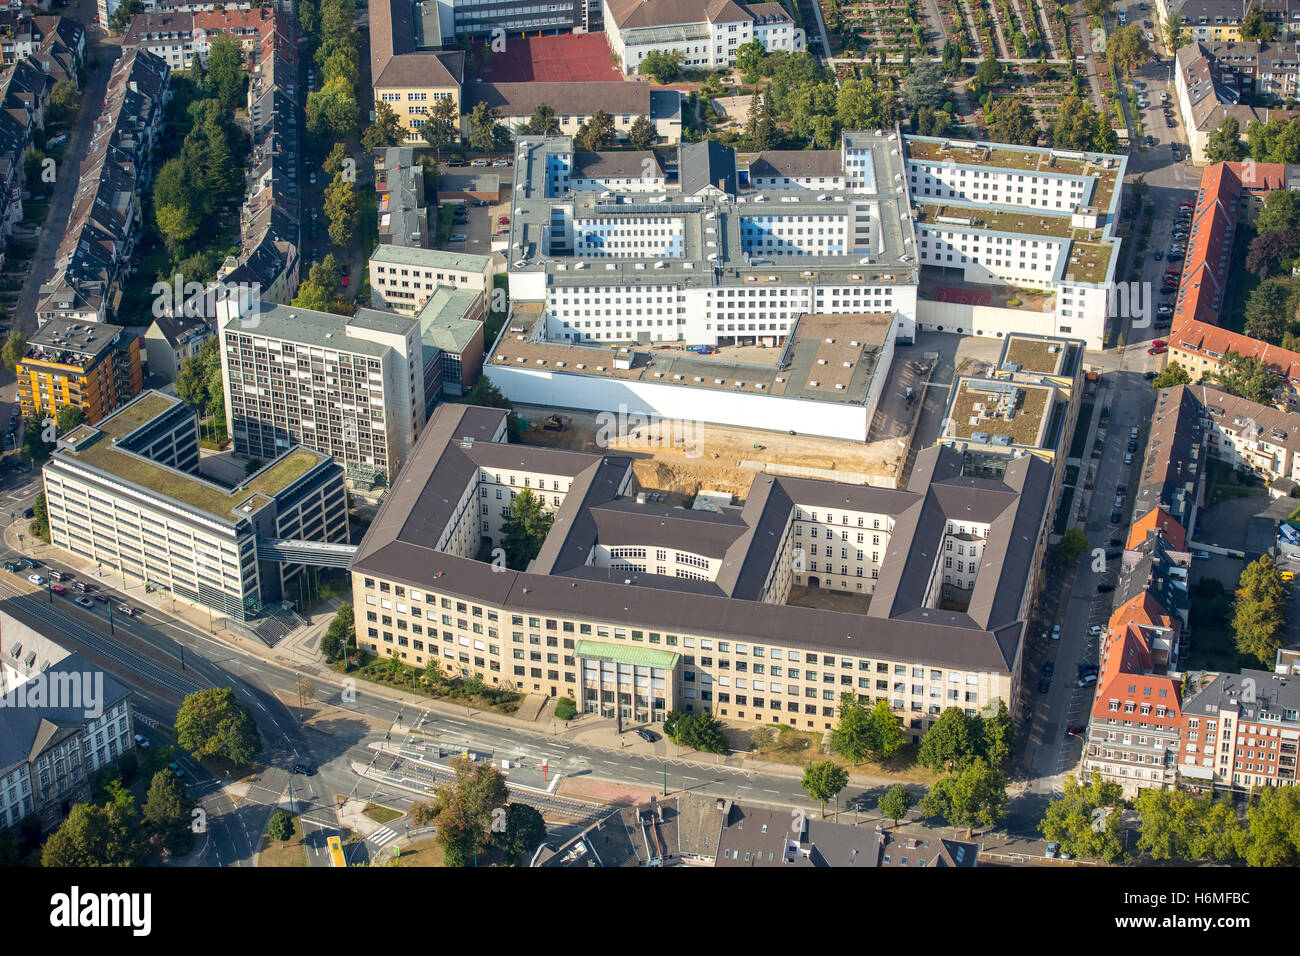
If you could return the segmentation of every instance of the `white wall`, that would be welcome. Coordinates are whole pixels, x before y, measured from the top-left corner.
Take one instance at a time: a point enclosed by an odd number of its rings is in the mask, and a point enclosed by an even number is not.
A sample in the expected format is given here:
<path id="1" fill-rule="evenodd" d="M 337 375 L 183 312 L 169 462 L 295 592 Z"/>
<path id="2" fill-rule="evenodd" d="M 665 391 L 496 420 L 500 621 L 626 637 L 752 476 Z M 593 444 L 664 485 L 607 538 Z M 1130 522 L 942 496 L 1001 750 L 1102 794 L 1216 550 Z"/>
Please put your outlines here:
<path id="1" fill-rule="evenodd" d="M 1084 339 L 1087 349 L 1098 350 L 1103 349 L 1101 324 L 1092 323 L 1085 327 L 1078 322 L 1058 316 L 1055 312 L 1037 312 L 1025 310 L 955 304 L 919 299 L 917 306 L 917 325 L 921 331 L 939 331 L 978 335 L 991 338 L 1002 337 L 1011 333 L 1026 333 L 1063 336 Z M 1062 322 L 1072 331 L 1061 331 Z"/>
<path id="2" fill-rule="evenodd" d="M 483 372 L 511 401 L 552 407 L 615 411 L 626 405 L 627 411 L 665 418 L 707 422 L 776 431 L 789 431 L 864 442 L 871 418 L 868 407 L 765 395 L 732 393 L 717 389 L 707 389 L 485 364 Z M 882 365 L 876 376 L 883 381 L 887 374 L 887 367 Z"/>

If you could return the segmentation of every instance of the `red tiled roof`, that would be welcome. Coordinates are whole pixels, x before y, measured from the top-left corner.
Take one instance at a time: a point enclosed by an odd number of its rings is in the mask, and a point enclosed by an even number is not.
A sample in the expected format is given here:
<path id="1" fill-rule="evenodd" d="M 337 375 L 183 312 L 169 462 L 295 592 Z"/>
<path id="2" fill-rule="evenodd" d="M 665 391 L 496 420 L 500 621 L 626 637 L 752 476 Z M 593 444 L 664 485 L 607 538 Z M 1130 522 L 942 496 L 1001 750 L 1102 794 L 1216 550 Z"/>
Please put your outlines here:
<path id="1" fill-rule="evenodd" d="M 1205 170 L 1198 193 L 1180 287 L 1176 302 L 1173 323 L 1175 335 L 1183 322 L 1194 321 L 1215 324 L 1225 303 L 1237 209 L 1242 187 L 1241 179 L 1234 168 L 1243 164 L 1220 163 Z"/>
<path id="2" fill-rule="evenodd" d="M 1295 385 L 1300 386 L 1300 353 L 1292 352 L 1240 333 L 1202 322 L 1190 321 L 1178 327 L 1170 337 L 1169 346 L 1171 350 L 1181 350 L 1215 362 L 1229 350 L 1247 357 L 1258 357 L 1275 372 Z"/>
<path id="3" fill-rule="evenodd" d="M 1160 530 L 1172 549 L 1176 551 L 1185 551 L 1186 531 L 1180 523 L 1162 508 L 1156 508 L 1137 519 L 1132 525 L 1126 545 L 1127 550 L 1136 550 L 1146 541 L 1150 531 Z"/>

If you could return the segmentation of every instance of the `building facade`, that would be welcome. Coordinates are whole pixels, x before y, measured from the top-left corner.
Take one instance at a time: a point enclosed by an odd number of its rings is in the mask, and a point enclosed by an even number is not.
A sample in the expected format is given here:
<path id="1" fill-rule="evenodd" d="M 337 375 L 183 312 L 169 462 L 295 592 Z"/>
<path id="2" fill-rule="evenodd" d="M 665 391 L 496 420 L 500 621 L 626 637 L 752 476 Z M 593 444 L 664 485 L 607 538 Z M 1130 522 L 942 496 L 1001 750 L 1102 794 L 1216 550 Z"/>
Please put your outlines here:
<path id="1" fill-rule="evenodd" d="M 780 3 L 745 3 L 740 0 L 708 0 L 702 3 L 689 0 L 602 0 L 602 17 L 610 47 L 627 75 L 636 74 L 646 55 L 652 51 L 678 51 L 683 54 L 682 65 L 688 69 L 712 70 L 732 66 L 737 49 L 750 42 L 758 41 L 766 51 L 801 52 L 807 45 L 803 32 Z"/>
<path id="2" fill-rule="evenodd" d="M 425 36 L 422 10 L 419 14 L 412 0 L 377 0 L 368 6 L 370 30 L 371 79 L 375 101 L 385 103 L 393 110 L 401 127 L 409 131 L 407 143 L 414 146 L 425 145 L 421 130 L 434 103 L 449 98 L 456 106 L 456 117 L 461 113 L 461 87 L 464 81 L 465 54 L 460 50 L 442 51 L 442 36 Z M 434 6 L 421 3 L 421 8 Z"/>
<path id="3" fill-rule="evenodd" d="M 204 476 L 199 467 L 198 426 L 194 409 L 152 390 L 94 426 L 83 425 L 62 436 L 43 472 L 52 544 L 93 562 L 105 572 L 142 581 L 202 608 L 241 622 L 258 616 L 270 603 L 291 599 L 304 565 L 280 562 L 259 555 L 258 544 L 283 539 L 329 544 L 347 544 L 348 528 L 342 470 L 326 456 L 301 447 L 290 449 L 231 489 Z"/>
<path id="4" fill-rule="evenodd" d="M 359 648 L 420 667 L 435 659 L 452 675 L 480 674 L 488 685 L 575 699 L 584 712 L 636 721 L 659 721 L 667 711 L 706 709 L 726 718 L 820 730 L 833 726 L 841 692 L 888 703 L 916 740 L 946 707 L 959 706 L 972 713 L 1018 694 L 1024 629 L 1047 539 L 1049 466 L 1033 455 L 1008 463 L 1001 480 L 962 474 L 962 455 L 941 447 L 922 451 L 907 489 L 890 490 L 803 479 L 760 476 L 742 510 L 687 511 L 638 503 L 630 459 L 506 444 L 503 411 L 450 404 L 437 410 L 407 465 L 404 481 L 390 492 L 351 564 Z M 501 572 L 475 557 L 500 543 L 513 500 L 527 489 L 558 517 L 529 570 Z M 872 595 L 866 614 L 847 613 L 786 604 L 792 588 Z"/>
<path id="5" fill-rule="evenodd" d="M 490 297 L 496 268 L 492 257 L 402 246 L 380 244 L 370 257 L 368 267 L 371 290 L 371 304 L 376 308 L 384 308 L 410 315 L 419 313 L 439 288 L 465 289 L 483 293 L 485 298 Z"/>
<path id="6" fill-rule="evenodd" d="M 127 334 L 122 327 L 100 323 L 84 324 L 52 319 L 28 339 L 26 356 L 17 365 L 19 404 L 24 417 L 56 416 L 62 406 L 81 408 L 86 422 L 93 424 L 139 394 L 143 386 L 141 362 L 141 338 Z"/>

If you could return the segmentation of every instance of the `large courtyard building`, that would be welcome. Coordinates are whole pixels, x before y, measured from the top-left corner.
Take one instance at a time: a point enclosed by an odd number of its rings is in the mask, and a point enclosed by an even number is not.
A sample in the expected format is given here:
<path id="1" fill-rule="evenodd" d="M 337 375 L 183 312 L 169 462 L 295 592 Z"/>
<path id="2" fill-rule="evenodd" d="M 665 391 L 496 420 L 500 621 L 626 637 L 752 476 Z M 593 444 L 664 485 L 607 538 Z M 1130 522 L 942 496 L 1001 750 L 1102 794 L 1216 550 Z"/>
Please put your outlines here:
<path id="1" fill-rule="evenodd" d="M 442 38 L 438 31 L 439 17 L 435 3 L 415 3 L 411 0 L 376 0 L 367 7 L 370 31 L 371 80 L 375 102 L 384 102 L 393 110 L 401 127 L 408 131 L 407 143 L 417 147 L 426 145 L 420 132 L 434 103 L 441 99 L 450 99 L 455 103 L 458 117 L 461 109 L 461 87 L 464 80 L 465 53 L 460 50 L 441 51 Z"/>
<path id="2" fill-rule="evenodd" d="M 279 541 L 310 542 L 319 547 L 349 542 L 342 469 L 326 456 L 302 447 L 290 448 L 232 488 L 218 483 L 200 471 L 198 420 L 194 409 L 162 393 L 149 391 L 96 425 L 81 425 L 62 436 L 43 473 L 52 544 L 111 573 L 119 573 L 239 622 L 254 618 L 275 603 L 297 598 L 297 580 L 305 565 L 280 561 L 259 549 Z"/>
<path id="3" fill-rule="evenodd" d="M 780 723 L 820 731 L 834 725 L 840 693 L 853 692 L 866 702 L 886 701 L 916 740 L 945 708 L 957 706 L 972 714 L 1018 695 L 1025 632 L 1047 542 L 1052 468 L 1033 454 L 1007 461 L 1000 473 L 967 474 L 963 454 L 940 446 L 920 452 L 906 489 L 886 489 L 799 478 L 759 475 L 742 508 L 689 510 L 641 503 L 631 458 L 508 444 L 502 410 L 448 404 L 437 410 L 351 562 L 359 648 L 418 667 L 436 659 L 452 675 L 480 674 L 487 685 L 576 700 L 584 712 L 635 721 L 660 721 L 674 707 L 747 722 Z M 515 497 L 529 490 L 556 519 L 539 552 L 523 572 L 480 561 L 500 545 Z M 818 602 L 831 591 L 858 610 L 833 610 Z"/>

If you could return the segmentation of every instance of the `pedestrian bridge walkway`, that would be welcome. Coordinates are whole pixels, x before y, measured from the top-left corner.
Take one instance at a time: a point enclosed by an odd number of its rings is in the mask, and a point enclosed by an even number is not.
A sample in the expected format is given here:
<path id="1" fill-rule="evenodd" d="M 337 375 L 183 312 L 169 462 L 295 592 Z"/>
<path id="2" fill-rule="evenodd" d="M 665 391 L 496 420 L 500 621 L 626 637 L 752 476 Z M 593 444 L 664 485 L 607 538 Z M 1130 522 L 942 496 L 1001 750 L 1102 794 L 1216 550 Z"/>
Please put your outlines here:
<path id="1" fill-rule="evenodd" d="M 257 545 L 258 559 L 282 563 L 344 568 L 348 566 L 357 549 L 357 545 L 347 545 L 295 539 L 267 539 L 259 538 Z"/>

